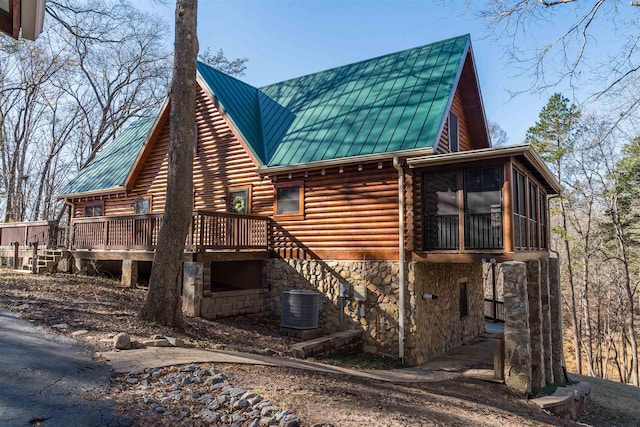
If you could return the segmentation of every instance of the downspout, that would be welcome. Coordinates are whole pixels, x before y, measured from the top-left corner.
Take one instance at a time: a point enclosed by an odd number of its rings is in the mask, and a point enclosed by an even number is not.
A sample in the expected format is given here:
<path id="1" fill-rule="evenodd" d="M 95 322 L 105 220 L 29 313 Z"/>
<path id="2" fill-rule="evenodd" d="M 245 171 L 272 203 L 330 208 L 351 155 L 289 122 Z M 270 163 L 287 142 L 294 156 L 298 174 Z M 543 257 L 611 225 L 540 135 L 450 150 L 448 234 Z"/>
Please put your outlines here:
<path id="1" fill-rule="evenodd" d="M 393 157 L 393 166 L 398 172 L 398 198 L 399 226 L 398 235 L 399 239 L 398 250 L 399 276 L 398 278 L 399 292 L 398 323 L 399 327 L 399 359 L 404 364 L 405 319 L 405 290 L 406 286 L 405 271 L 405 257 L 404 218 L 404 180 L 404 171 L 402 161 L 399 157 Z"/>

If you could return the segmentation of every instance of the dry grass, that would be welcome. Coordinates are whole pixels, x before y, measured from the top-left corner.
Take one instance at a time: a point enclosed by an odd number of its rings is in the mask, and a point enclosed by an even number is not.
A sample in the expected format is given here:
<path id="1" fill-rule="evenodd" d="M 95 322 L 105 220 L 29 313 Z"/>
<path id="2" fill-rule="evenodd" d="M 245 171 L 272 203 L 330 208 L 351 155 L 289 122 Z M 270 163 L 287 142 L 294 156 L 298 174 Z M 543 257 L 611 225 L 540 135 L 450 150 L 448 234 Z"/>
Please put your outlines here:
<path id="1" fill-rule="evenodd" d="M 571 378 L 581 381 L 585 381 L 591 384 L 591 402 L 582 421 L 591 425 L 604 426 L 640 426 L 640 388 L 604 379 L 570 374 Z"/>

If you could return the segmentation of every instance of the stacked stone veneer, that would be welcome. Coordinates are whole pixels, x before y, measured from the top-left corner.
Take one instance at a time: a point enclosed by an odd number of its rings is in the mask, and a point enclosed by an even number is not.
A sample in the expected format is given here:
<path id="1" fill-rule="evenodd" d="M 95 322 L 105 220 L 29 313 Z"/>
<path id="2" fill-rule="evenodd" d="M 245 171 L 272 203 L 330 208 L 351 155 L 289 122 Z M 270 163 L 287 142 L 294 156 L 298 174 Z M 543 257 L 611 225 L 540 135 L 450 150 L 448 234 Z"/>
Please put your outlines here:
<path id="1" fill-rule="evenodd" d="M 398 262 L 390 261 L 329 261 L 290 259 L 274 259 L 268 261 L 265 280 L 270 285 L 272 310 L 280 313 L 280 298 L 283 291 L 294 289 L 310 289 L 320 292 L 319 326 L 326 335 L 343 330 L 363 329 L 364 351 L 398 356 L 398 315 L 399 311 Z M 410 364 L 420 364 L 472 339 L 483 330 L 482 268 L 480 264 L 431 264 L 411 262 L 407 264 L 406 276 L 407 282 L 405 312 L 405 361 Z M 468 314 L 461 319 L 459 300 L 461 278 L 467 282 Z M 349 296 L 343 303 L 342 316 L 339 292 L 341 282 L 349 283 Z M 354 300 L 354 287 L 367 287 L 366 299 L 363 303 Z M 423 293 L 430 293 L 439 296 L 434 300 L 422 300 Z"/>
<path id="2" fill-rule="evenodd" d="M 263 313 L 268 310 L 269 289 L 245 289 L 239 290 L 219 292 L 214 292 L 202 299 L 201 304 L 201 316 L 208 319 L 214 319 L 242 315 Z"/>
<path id="3" fill-rule="evenodd" d="M 422 364 L 433 358 L 443 354 L 477 337 L 484 329 L 484 308 L 482 264 L 422 263 L 410 263 L 408 276 L 410 280 L 409 286 L 411 290 L 409 324 L 405 345 L 408 358 L 413 364 Z M 461 317 L 460 308 L 460 283 L 465 281 L 467 290 L 467 315 Z M 422 294 L 431 294 L 439 297 L 433 300 L 422 299 Z"/>
<path id="4" fill-rule="evenodd" d="M 561 302 L 558 271 L 558 260 L 551 258 L 521 262 L 507 262 L 502 265 L 504 288 L 505 326 L 505 383 L 511 388 L 526 395 L 548 384 L 562 381 L 562 358 L 563 350 L 562 343 Z"/>

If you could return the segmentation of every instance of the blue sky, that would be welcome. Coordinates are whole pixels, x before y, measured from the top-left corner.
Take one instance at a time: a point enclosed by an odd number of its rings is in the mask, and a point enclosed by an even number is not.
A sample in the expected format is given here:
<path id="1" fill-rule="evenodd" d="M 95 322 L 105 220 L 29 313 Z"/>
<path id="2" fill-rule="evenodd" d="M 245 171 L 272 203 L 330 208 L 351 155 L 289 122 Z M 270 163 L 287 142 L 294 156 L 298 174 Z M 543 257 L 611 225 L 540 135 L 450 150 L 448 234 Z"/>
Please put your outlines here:
<path id="1" fill-rule="evenodd" d="M 503 50 L 491 39 L 485 37 L 487 29 L 471 14 L 465 14 L 449 6 L 456 2 L 402 0 L 390 1 L 366 0 L 199 0 L 198 34 L 201 51 L 208 47 L 215 51 L 222 47 L 228 58 L 245 57 L 249 59 L 247 71 L 242 80 L 257 87 L 295 77 L 468 33 L 471 34 L 474 55 L 487 118 L 498 123 L 508 134 L 510 144 L 521 143 L 528 128 L 534 124 L 550 93 L 512 96 L 510 93 L 528 85 L 526 78 L 517 75 L 519 71 L 508 64 Z M 172 24 L 175 4 L 169 0 L 166 5 L 150 2 L 144 8 L 155 12 Z"/>

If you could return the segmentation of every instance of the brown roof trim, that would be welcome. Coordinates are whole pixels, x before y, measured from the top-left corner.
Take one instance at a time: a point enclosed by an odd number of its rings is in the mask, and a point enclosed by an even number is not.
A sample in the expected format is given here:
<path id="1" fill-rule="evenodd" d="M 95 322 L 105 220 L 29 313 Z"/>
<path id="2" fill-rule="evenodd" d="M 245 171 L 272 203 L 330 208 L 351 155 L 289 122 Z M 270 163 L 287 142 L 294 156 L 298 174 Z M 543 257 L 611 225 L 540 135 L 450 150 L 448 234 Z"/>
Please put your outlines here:
<path id="1" fill-rule="evenodd" d="M 408 158 L 406 161 L 410 169 L 430 166 L 454 164 L 472 161 L 484 160 L 507 157 L 522 156 L 526 158 L 536 170 L 544 179 L 547 185 L 557 193 L 561 192 L 561 187 L 555 177 L 544 162 L 537 153 L 530 143 L 521 145 L 500 147 L 482 149 L 420 157 Z"/>

